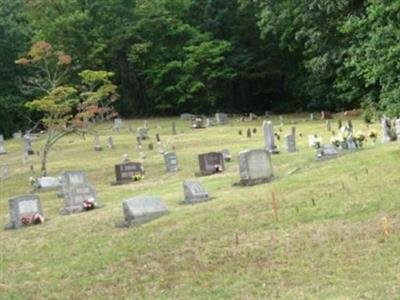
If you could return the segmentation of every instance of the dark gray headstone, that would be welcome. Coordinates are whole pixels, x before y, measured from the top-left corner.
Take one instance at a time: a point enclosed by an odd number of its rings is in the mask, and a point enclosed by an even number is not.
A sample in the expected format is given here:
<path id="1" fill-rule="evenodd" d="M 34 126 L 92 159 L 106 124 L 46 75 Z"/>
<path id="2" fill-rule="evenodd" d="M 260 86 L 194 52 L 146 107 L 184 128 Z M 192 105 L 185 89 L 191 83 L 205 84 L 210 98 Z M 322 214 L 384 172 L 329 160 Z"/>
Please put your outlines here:
<path id="1" fill-rule="evenodd" d="M 43 217 L 42 207 L 39 196 L 35 195 L 24 195 L 10 199 L 9 198 L 9 203 L 10 223 L 4 228 L 9 229 L 21 228 L 20 227 L 24 226 L 24 218 L 31 218 L 35 215 L 38 214 Z"/>
<path id="2" fill-rule="evenodd" d="M 164 158 L 167 172 L 175 172 L 179 170 L 179 167 L 176 153 L 172 152 L 166 152 L 163 154 Z"/>
<path id="3" fill-rule="evenodd" d="M 224 159 L 223 154 L 220 152 L 209 152 L 211 153 L 200 154 L 198 157 L 200 172 L 198 175 L 210 175 L 216 173 L 221 172 L 225 170 Z"/>
<path id="4" fill-rule="evenodd" d="M 264 149 L 257 149 L 253 150 L 246 150 L 239 153 L 239 163 L 240 183 L 243 185 L 253 185 L 258 184 L 272 180 L 273 176 L 272 163 L 271 159 L 270 152 Z"/>
<path id="5" fill-rule="evenodd" d="M 185 181 L 183 183 L 184 197 L 184 201 L 180 202 L 183 204 L 193 204 L 202 202 L 210 200 L 209 198 L 209 194 L 201 183 L 196 181 Z"/>
<path id="6" fill-rule="evenodd" d="M 168 213 L 168 208 L 164 203 L 161 198 L 157 197 L 149 196 L 139 197 L 131 198 L 124 200 L 122 204 L 123 206 L 124 220 L 125 218 L 126 225 L 130 226 L 135 225 L 139 225 L 147 222 L 157 218 L 167 213 Z"/>
<path id="7" fill-rule="evenodd" d="M 116 183 L 119 184 L 129 183 L 135 181 L 134 177 L 137 175 L 143 175 L 144 171 L 143 167 L 141 163 L 131 162 L 127 162 L 129 163 L 126 163 L 115 165 L 115 169 Z"/>

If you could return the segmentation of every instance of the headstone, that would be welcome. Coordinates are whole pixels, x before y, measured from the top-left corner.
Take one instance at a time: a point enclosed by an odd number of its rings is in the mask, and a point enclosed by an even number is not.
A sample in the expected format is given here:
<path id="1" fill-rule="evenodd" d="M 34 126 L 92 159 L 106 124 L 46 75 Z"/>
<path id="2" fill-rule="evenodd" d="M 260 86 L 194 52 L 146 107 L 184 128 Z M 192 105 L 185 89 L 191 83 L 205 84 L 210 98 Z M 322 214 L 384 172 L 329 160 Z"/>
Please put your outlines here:
<path id="1" fill-rule="evenodd" d="M 204 202 L 210 200 L 209 195 L 207 191 L 201 183 L 197 181 L 184 181 L 183 184 L 184 196 L 184 200 L 180 203 L 183 204 L 194 204 Z"/>
<path id="2" fill-rule="evenodd" d="M 243 134 L 241 129 L 240 131 L 239 129 L 238 134 L 241 135 Z"/>
<path id="3" fill-rule="evenodd" d="M 258 119 L 258 116 L 256 114 L 252 113 L 249 114 L 249 119 L 250 121 L 254 121 Z"/>
<path id="4" fill-rule="evenodd" d="M 283 116 L 279 116 L 280 122 L 280 126 L 284 126 L 284 121 Z"/>
<path id="5" fill-rule="evenodd" d="M 382 143 L 386 143 L 391 141 L 390 132 L 390 120 L 385 117 L 383 117 L 381 121 L 382 131 Z"/>
<path id="6" fill-rule="evenodd" d="M 84 172 L 80 171 L 66 171 L 61 174 L 61 179 L 62 189 L 60 194 L 58 195 L 63 196 L 67 194 L 70 187 L 77 185 L 87 184 L 88 183 Z"/>
<path id="7" fill-rule="evenodd" d="M 297 127 L 293 126 L 291 128 L 291 134 L 295 136 L 296 136 L 296 128 Z"/>
<path id="8" fill-rule="evenodd" d="M 206 127 L 212 127 L 213 125 L 213 124 L 210 118 L 206 118 Z"/>
<path id="9" fill-rule="evenodd" d="M 44 177 L 39 177 L 37 181 L 37 188 L 41 190 L 47 190 L 58 189 L 62 187 L 61 180 L 60 178 L 56 177 L 51 177 L 48 176 Z"/>
<path id="10" fill-rule="evenodd" d="M 4 142 L 4 137 L 1 133 L 0 136 L 0 142 Z"/>
<path id="11" fill-rule="evenodd" d="M 128 132 L 131 133 L 133 132 L 133 128 L 131 124 L 129 124 L 128 128 Z"/>
<path id="12" fill-rule="evenodd" d="M 148 145 L 148 149 L 151 151 L 155 150 L 154 149 L 154 147 L 153 143 L 149 143 Z"/>
<path id="13" fill-rule="evenodd" d="M 10 223 L 5 226 L 6 229 L 14 229 L 33 224 L 37 223 L 41 223 L 44 221 L 42 208 L 39 196 L 35 195 L 25 195 L 9 199 L 9 205 Z"/>
<path id="14" fill-rule="evenodd" d="M 321 119 L 324 120 L 332 119 L 332 115 L 331 112 L 327 111 L 321 111 Z"/>
<path id="15" fill-rule="evenodd" d="M 296 136 L 292 134 L 285 136 L 287 152 L 292 153 L 290 152 L 295 152 L 297 151 L 296 146 Z"/>
<path id="16" fill-rule="evenodd" d="M 8 178 L 9 176 L 9 168 L 7 164 L 1 164 L 0 167 L 0 180 L 4 180 Z"/>
<path id="17" fill-rule="evenodd" d="M 149 129 L 148 128 L 148 124 L 147 120 L 144 120 L 144 123 L 143 128 Z"/>
<path id="18" fill-rule="evenodd" d="M 339 119 L 338 122 L 338 129 L 340 130 L 342 127 L 342 120 Z"/>
<path id="19" fill-rule="evenodd" d="M 271 156 L 270 157 L 270 152 L 265 149 L 257 149 L 255 150 L 246 150 L 239 153 L 239 166 L 240 180 L 240 184 L 245 185 L 253 185 L 258 184 L 272 180 L 273 176 Z"/>
<path id="20" fill-rule="evenodd" d="M 114 148 L 114 144 L 113 137 L 111 136 L 109 136 L 107 140 L 108 146 L 109 149 L 113 149 Z"/>
<path id="21" fill-rule="evenodd" d="M 333 145 L 331 144 L 322 144 L 318 150 L 317 151 L 317 158 L 320 159 L 326 159 L 334 157 L 338 155 L 339 153 L 338 149 Z"/>
<path id="22" fill-rule="evenodd" d="M 331 131 L 331 124 L 330 120 L 326 120 L 326 127 L 327 131 Z"/>
<path id="23" fill-rule="evenodd" d="M 257 128 L 253 128 L 252 133 L 255 134 L 257 133 Z"/>
<path id="24" fill-rule="evenodd" d="M 315 117 L 314 118 L 314 113 L 310 113 L 310 121 L 314 121 Z"/>
<path id="25" fill-rule="evenodd" d="M 176 124 L 174 121 L 172 124 L 172 133 L 173 135 L 177 135 Z"/>
<path id="26" fill-rule="evenodd" d="M 122 119 L 118 118 L 115 118 L 114 121 L 114 128 L 113 126 L 114 131 L 119 132 L 121 131 L 119 130 L 121 130 L 123 126 L 123 122 Z"/>
<path id="27" fill-rule="evenodd" d="M 271 121 L 264 121 L 263 124 L 264 139 L 265 143 L 265 148 L 271 153 L 279 153 L 279 152 L 276 145 L 275 146 L 274 136 L 275 138 L 274 133 L 273 126 Z"/>
<path id="28" fill-rule="evenodd" d="M 216 112 L 215 117 L 217 124 L 227 124 L 229 122 L 228 115 L 224 113 L 217 113 Z"/>
<path id="29" fill-rule="evenodd" d="M 182 120 L 189 121 L 192 119 L 192 114 L 186 113 L 182 113 L 180 116 L 181 121 Z"/>
<path id="30" fill-rule="evenodd" d="M 4 155 L 8 153 L 7 152 L 5 148 L 4 141 L 3 137 L 1 136 L 2 138 L 0 140 L 0 155 Z"/>
<path id="31" fill-rule="evenodd" d="M 123 201 L 123 208 L 124 218 L 127 226 L 138 225 L 145 223 L 161 216 L 168 213 L 168 208 L 164 203 L 161 198 L 157 197 L 148 196 L 146 197 L 140 197 L 130 198 Z"/>
<path id="32" fill-rule="evenodd" d="M 156 134 L 156 139 L 157 143 L 160 143 L 161 141 L 159 133 Z"/>
<path id="33" fill-rule="evenodd" d="M 102 147 L 100 143 L 100 139 L 98 135 L 96 135 L 95 138 L 95 148 L 94 146 L 95 151 L 102 151 Z"/>
<path id="34" fill-rule="evenodd" d="M 223 154 L 220 152 L 209 152 L 211 153 L 200 154 L 198 157 L 200 172 L 196 174 L 200 176 L 203 175 L 203 176 L 210 175 L 221 172 L 225 170 L 224 159 Z"/>
<path id="35" fill-rule="evenodd" d="M 12 134 L 14 140 L 15 139 L 21 139 L 22 137 L 22 133 L 20 132 L 16 132 Z"/>
<path id="36" fill-rule="evenodd" d="M 398 140 L 400 143 L 400 118 L 396 120 L 395 123 L 395 129 L 397 138 L 397 142 Z"/>
<path id="37" fill-rule="evenodd" d="M 250 138 L 252 137 L 252 132 L 250 128 L 248 128 L 247 131 L 247 137 Z"/>
<path id="38" fill-rule="evenodd" d="M 34 153 L 34 151 L 32 147 L 32 141 L 30 135 L 28 133 L 23 136 L 24 144 L 24 152 L 28 154 L 29 155 L 33 155 Z"/>
<path id="39" fill-rule="evenodd" d="M 224 160 L 226 162 L 230 162 L 232 158 L 228 149 L 225 149 L 220 152 L 223 154 Z"/>
<path id="40" fill-rule="evenodd" d="M 178 161 L 177 159 L 177 155 L 173 152 L 166 152 L 163 154 L 164 158 L 167 172 L 177 172 L 179 169 Z"/>
<path id="41" fill-rule="evenodd" d="M 350 134 L 347 140 L 347 149 L 350 150 L 355 150 L 357 147 L 352 134 Z"/>
<path id="42" fill-rule="evenodd" d="M 148 129 L 144 127 L 139 127 L 141 128 L 137 128 L 137 135 L 141 138 L 139 139 L 144 140 L 148 138 Z"/>
<path id="43" fill-rule="evenodd" d="M 129 163 L 126 163 L 115 165 L 116 184 L 121 184 L 130 183 L 138 179 L 137 175 L 138 176 L 143 176 L 144 174 L 144 169 L 141 163 L 131 162 L 127 162 Z"/>
<path id="44" fill-rule="evenodd" d="M 93 186 L 87 183 L 85 184 L 78 184 L 69 186 L 66 193 L 64 195 L 64 207 L 60 209 L 60 214 L 64 215 L 82 212 L 86 210 L 86 205 L 89 203 L 94 203 L 94 208 L 99 207 L 97 201 L 96 192 Z"/>

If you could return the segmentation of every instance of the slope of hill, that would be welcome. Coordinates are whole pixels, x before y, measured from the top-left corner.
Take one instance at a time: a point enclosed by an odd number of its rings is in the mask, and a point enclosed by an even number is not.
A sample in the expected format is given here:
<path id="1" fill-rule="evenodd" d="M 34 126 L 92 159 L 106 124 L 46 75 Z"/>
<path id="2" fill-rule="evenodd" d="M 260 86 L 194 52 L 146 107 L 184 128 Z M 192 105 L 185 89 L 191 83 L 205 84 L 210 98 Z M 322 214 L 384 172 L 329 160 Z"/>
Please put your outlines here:
<path id="1" fill-rule="evenodd" d="M 56 176 L 64 170 L 84 170 L 96 189 L 104 208 L 70 216 L 62 216 L 57 213 L 63 202 L 53 192 L 40 193 L 45 216 L 49 220 L 40 226 L 0 232 L 0 299 L 396 299 L 400 294 L 400 174 L 399 170 L 400 148 L 398 143 L 373 146 L 370 142 L 361 150 L 326 161 L 316 161 L 314 151 L 307 146 L 307 134 L 318 133 L 327 143 L 331 135 L 322 121 L 303 122 L 301 116 L 291 116 L 290 120 L 296 123 L 299 152 L 289 154 L 283 150 L 283 136 L 290 132 L 291 125 L 285 125 L 279 143 L 281 154 L 272 157 L 276 179 L 270 183 L 247 188 L 232 186 L 238 179 L 237 155 L 240 150 L 263 147 L 261 122 L 241 123 L 232 120 L 230 125 L 192 131 L 188 123 L 174 119 L 153 119 L 148 121 L 152 143 L 156 145 L 155 135 L 158 131 L 168 148 L 174 146 L 182 170 L 175 174 L 166 174 L 163 159 L 157 150 L 146 152 L 146 176 L 143 181 L 121 186 L 111 186 L 114 176 L 114 165 L 121 162 L 123 154 L 128 153 L 133 160 L 137 158 L 134 135 L 125 129 L 119 134 L 113 134 L 109 123 L 98 126 L 104 145 L 104 152 L 94 152 L 92 139 L 67 138 L 59 143 L 50 155 L 49 173 Z M 223 174 L 199 178 L 215 199 L 198 205 L 184 206 L 177 204 L 183 197 L 182 180 L 194 178 L 193 173 L 198 170 L 197 154 L 228 148 L 234 158 Z M 8 197 L 29 193 L 29 165 L 22 164 L 22 141 L 6 141 L 8 155 L 0 157 L 0 163 L 9 163 L 11 178 L 0 182 L 0 224 L 8 223 Z M 121 201 L 129 196 L 160 195 L 171 209 L 168 215 L 136 228 L 122 229 L 113 227 L 122 217 Z M 253 138 L 238 135 L 238 129 L 258 128 Z M 105 148 L 105 138 L 112 134 L 117 148 L 112 150 Z M 172 121 L 177 122 L 178 131 L 185 131 L 175 136 L 170 133 Z M 367 130 L 361 121 L 355 121 L 355 129 Z M 382 222 L 388 222 L 389 236 L 384 235 Z M 271 195 L 274 191 L 276 200 L 276 219 Z M 128 122 L 139 127 L 143 121 L 135 120 Z M 40 140 L 34 143 L 34 148 L 39 149 Z"/>

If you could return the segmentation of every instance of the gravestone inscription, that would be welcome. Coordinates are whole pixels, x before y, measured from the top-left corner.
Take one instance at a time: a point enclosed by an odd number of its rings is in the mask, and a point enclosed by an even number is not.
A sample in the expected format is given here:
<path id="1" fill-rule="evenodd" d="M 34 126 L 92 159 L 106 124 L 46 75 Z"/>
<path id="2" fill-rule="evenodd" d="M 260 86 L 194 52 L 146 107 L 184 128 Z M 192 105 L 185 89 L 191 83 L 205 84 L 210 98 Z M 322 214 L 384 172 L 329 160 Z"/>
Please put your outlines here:
<path id="1" fill-rule="evenodd" d="M 44 220 L 42 208 L 39 196 L 35 195 L 25 195 L 9 199 L 9 205 L 10 223 L 5 226 L 5 229 L 14 229 L 29 225 L 38 224 L 42 223 Z"/>
<path id="2" fill-rule="evenodd" d="M 169 172 L 175 172 L 179 171 L 179 167 L 176 153 L 172 152 L 166 152 L 163 154 L 164 158 L 166 167 L 166 171 Z"/>
<path id="3" fill-rule="evenodd" d="M 201 183 L 197 181 L 192 181 L 188 180 L 183 182 L 184 200 L 180 203 L 183 204 L 194 204 L 204 202 L 210 200 L 209 195 L 207 191 Z"/>
<path id="4" fill-rule="evenodd" d="M 211 175 L 216 173 L 223 172 L 225 169 L 224 158 L 222 153 L 220 152 L 209 152 L 211 153 L 200 154 L 198 157 L 200 172 L 199 172 L 194 175 L 200 176 L 204 176 Z"/>
<path id="5" fill-rule="evenodd" d="M 144 175 L 144 171 L 143 167 L 141 163 L 131 162 L 126 162 L 128 163 L 124 163 L 116 165 L 115 166 L 116 185 L 117 184 L 121 184 L 130 183 L 139 179 L 141 179 L 139 177 Z"/>
<path id="6" fill-rule="evenodd" d="M 246 150 L 239 153 L 239 164 L 240 184 L 242 185 L 249 186 L 266 182 L 271 181 L 273 178 L 272 162 L 271 159 L 270 152 L 265 149 L 257 149 L 253 150 Z"/>

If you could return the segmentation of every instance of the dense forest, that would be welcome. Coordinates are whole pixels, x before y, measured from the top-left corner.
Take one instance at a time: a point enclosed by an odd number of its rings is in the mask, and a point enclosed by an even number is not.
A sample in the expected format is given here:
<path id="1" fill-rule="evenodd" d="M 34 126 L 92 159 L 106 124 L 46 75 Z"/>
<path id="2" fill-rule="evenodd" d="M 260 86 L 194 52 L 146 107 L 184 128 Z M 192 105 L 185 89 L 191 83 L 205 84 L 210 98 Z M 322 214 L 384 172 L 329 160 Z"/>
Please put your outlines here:
<path id="1" fill-rule="evenodd" d="M 28 70 L 14 62 L 24 56 L 35 41 L 45 41 L 73 58 L 68 80 L 74 83 L 80 71 L 86 69 L 111 71 L 115 74 L 113 80 L 118 87 L 120 98 L 115 107 L 123 117 L 177 114 L 181 112 L 209 113 L 219 111 L 234 113 L 273 111 L 280 112 L 314 111 L 323 109 L 334 111 L 362 107 L 371 115 L 378 111 L 393 117 L 400 114 L 400 0 L 121 0 L 0 0 L 0 132 L 8 136 L 13 131 L 28 126 L 38 117 L 27 112 L 24 103 L 33 99 L 39 95 L 23 88 Z"/>

